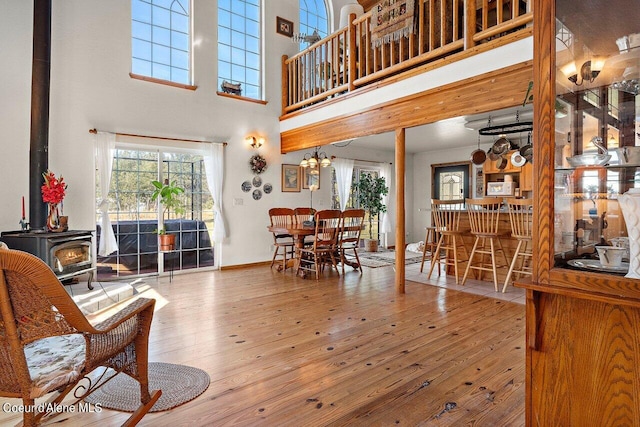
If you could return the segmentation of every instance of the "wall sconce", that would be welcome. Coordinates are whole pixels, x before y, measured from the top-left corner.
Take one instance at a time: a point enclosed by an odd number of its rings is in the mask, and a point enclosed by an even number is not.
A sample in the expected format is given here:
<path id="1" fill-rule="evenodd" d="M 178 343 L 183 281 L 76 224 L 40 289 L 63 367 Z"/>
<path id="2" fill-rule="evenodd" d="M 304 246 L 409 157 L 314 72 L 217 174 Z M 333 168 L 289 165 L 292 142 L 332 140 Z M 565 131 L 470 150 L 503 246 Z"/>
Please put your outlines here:
<path id="1" fill-rule="evenodd" d="M 605 62 L 604 58 L 595 57 L 590 60 L 584 62 L 581 66 L 579 76 L 577 70 L 575 61 L 570 62 L 561 67 L 561 72 L 572 82 L 578 86 L 582 85 L 584 81 L 588 81 L 591 83 L 595 80 L 602 70 Z M 577 81 L 579 77 L 581 78 L 580 82 Z"/>
<path id="2" fill-rule="evenodd" d="M 331 163 L 330 159 L 325 152 L 319 152 L 317 146 L 313 153 L 306 153 L 300 163 L 301 167 L 305 168 L 309 167 L 311 169 L 310 174 L 319 174 L 318 165 L 324 167 L 328 167 Z"/>
<path id="3" fill-rule="evenodd" d="M 249 146 L 250 145 L 253 148 L 257 149 L 261 147 L 264 144 L 265 140 L 263 137 L 247 136 L 245 140 Z"/>

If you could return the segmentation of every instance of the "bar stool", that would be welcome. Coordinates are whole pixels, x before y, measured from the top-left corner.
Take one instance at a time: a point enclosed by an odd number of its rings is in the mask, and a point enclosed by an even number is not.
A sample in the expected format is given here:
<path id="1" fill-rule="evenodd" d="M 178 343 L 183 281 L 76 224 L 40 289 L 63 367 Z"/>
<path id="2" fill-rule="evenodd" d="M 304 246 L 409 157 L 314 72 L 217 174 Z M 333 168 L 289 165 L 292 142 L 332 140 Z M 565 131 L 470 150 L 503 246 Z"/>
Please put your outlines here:
<path id="1" fill-rule="evenodd" d="M 426 227 L 426 234 L 423 247 L 421 264 L 420 268 L 420 272 L 423 272 L 424 263 L 427 258 L 427 251 L 429 254 L 429 258 L 433 261 L 433 255 L 437 246 L 438 239 L 436 235 L 435 227 Z"/>
<path id="2" fill-rule="evenodd" d="M 459 275 L 458 264 L 465 261 L 459 258 L 459 249 L 461 248 L 465 258 L 469 258 L 462 238 L 469 230 L 464 230 L 460 229 L 460 216 L 464 209 L 464 204 L 462 200 L 432 200 L 432 213 L 435 227 L 435 231 L 439 236 L 436 248 L 431 258 L 431 266 L 427 278 L 430 278 L 435 265 L 437 264 L 439 273 L 443 262 L 447 266 L 453 266 L 455 276 L 456 284 L 459 284 Z M 444 251 L 444 259 L 441 255 L 441 251 Z"/>
<path id="3" fill-rule="evenodd" d="M 507 267 L 509 263 L 501 243 L 500 238 L 508 235 L 508 231 L 503 231 L 499 229 L 500 208 L 502 203 L 502 198 L 485 198 L 483 199 L 466 199 L 467 207 L 471 229 L 471 234 L 475 236 L 475 240 L 469 260 L 462 282 L 464 284 L 471 269 L 479 270 L 480 274 L 479 277 L 481 281 L 483 271 L 492 271 L 495 290 L 498 291 L 498 281 L 496 259 L 496 253 L 501 252 L 505 264 L 499 267 Z M 477 254 L 481 256 L 479 263 L 474 263 L 474 258 Z M 488 255 L 491 263 L 485 262 L 485 255 Z"/>
<path id="4" fill-rule="evenodd" d="M 502 291 L 504 294 L 514 272 L 520 274 L 532 275 L 532 269 L 528 261 L 531 261 L 533 256 L 532 251 L 533 205 L 532 199 L 522 199 L 508 198 L 507 203 L 513 238 L 517 239 L 518 243 L 512 259 L 508 273 L 506 277 Z M 519 256 L 521 261 L 519 269 L 515 269 Z"/>

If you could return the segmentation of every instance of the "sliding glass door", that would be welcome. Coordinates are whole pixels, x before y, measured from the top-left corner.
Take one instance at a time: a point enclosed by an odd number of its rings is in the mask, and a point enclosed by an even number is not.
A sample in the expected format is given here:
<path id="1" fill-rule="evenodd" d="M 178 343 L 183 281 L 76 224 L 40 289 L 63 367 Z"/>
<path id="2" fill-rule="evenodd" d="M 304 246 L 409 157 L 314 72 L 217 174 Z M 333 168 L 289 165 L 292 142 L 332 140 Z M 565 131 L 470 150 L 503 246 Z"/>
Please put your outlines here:
<path id="1" fill-rule="evenodd" d="M 110 204 L 109 214 L 119 249 L 106 257 L 97 256 L 98 278 L 104 280 L 117 277 L 153 274 L 215 266 L 212 235 L 213 227 L 213 202 L 207 186 L 202 155 L 163 149 L 128 149 L 120 147 L 116 150 L 113 165 L 111 188 L 108 196 Z M 185 190 L 181 197 L 186 213 L 181 216 L 169 210 L 161 222 L 162 211 L 151 197 L 153 189 L 152 180 L 175 182 Z M 168 232 L 176 235 L 175 251 L 164 253 L 159 251 L 157 231 L 164 226 Z M 96 200 L 100 199 L 99 190 L 96 190 Z M 99 225 L 99 212 L 95 218 Z"/>

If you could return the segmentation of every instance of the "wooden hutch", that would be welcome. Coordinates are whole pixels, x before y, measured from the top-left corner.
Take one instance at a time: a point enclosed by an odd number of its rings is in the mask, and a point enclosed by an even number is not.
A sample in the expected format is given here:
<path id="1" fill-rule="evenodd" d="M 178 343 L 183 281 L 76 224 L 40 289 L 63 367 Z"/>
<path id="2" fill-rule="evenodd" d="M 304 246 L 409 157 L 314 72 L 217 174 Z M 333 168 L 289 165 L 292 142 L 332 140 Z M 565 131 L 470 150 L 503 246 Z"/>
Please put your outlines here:
<path id="1" fill-rule="evenodd" d="M 637 0 L 596 1 L 538 0 L 534 2 L 534 195 L 535 202 L 534 271 L 532 281 L 517 284 L 526 288 L 527 337 L 526 398 L 527 426 L 640 426 L 640 281 L 612 271 L 573 267 L 587 264 L 569 263 L 571 259 L 588 260 L 596 244 L 610 241 L 615 236 L 625 236 L 628 232 L 619 212 L 617 197 L 632 187 L 640 187 L 637 177 L 638 165 L 622 165 L 613 159 L 603 164 L 584 167 L 566 166 L 566 157 L 575 157 L 593 150 L 587 144 L 593 134 L 614 145 L 626 146 L 639 145 L 636 126 L 640 48 L 640 25 Z M 596 222 L 600 226 L 589 242 L 574 233 L 576 225 Z M 595 65 L 598 56 L 606 59 L 600 73 Z M 567 71 L 570 61 L 575 61 L 575 72 Z M 563 119 L 571 121 L 567 129 L 561 129 Z"/>

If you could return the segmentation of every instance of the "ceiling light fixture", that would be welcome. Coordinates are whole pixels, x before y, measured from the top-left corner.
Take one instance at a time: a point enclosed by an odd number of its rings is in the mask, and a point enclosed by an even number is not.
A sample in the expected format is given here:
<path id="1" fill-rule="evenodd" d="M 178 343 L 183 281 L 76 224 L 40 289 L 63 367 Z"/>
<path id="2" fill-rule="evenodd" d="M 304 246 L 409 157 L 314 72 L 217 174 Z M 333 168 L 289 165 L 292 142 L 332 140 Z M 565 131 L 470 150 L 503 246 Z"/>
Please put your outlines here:
<path id="1" fill-rule="evenodd" d="M 317 146 L 313 153 L 306 153 L 300 163 L 301 167 L 305 168 L 309 167 L 310 171 L 309 173 L 314 175 L 319 173 L 319 166 L 326 167 L 331 166 L 331 161 L 325 152 L 320 152 Z"/>

